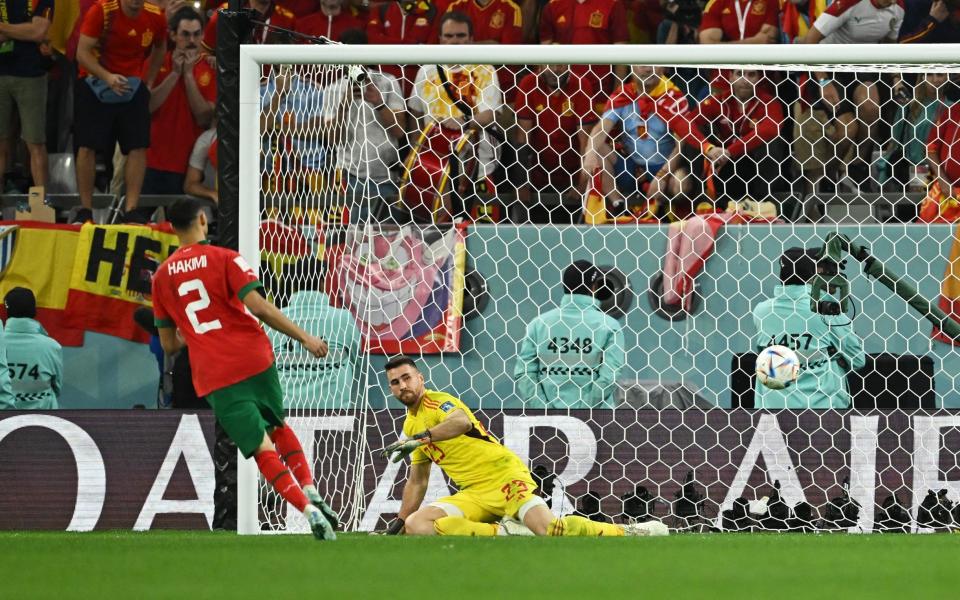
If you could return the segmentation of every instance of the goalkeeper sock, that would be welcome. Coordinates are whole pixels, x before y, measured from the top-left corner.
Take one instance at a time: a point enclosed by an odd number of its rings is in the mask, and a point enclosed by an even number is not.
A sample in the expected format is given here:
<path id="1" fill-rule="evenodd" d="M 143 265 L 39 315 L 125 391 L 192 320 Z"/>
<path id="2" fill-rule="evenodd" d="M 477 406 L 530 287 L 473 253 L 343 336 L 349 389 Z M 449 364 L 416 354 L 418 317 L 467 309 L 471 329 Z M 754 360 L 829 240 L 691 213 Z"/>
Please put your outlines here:
<path id="1" fill-rule="evenodd" d="M 308 499 L 281 460 L 277 452 L 272 450 L 257 453 L 255 459 L 259 469 L 271 486 L 288 502 L 302 512 L 309 503 Z"/>
<path id="2" fill-rule="evenodd" d="M 434 529 L 438 535 L 453 536 L 496 536 L 499 528 L 497 524 L 474 522 L 462 517 L 446 516 L 434 521 Z"/>
<path id="3" fill-rule="evenodd" d="M 314 484 L 310 466 L 307 461 L 301 445 L 293 430 L 285 425 L 273 430 L 269 435 L 283 461 L 302 487 Z"/>
<path id="4" fill-rule="evenodd" d="M 577 516 L 567 516 L 553 520 L 548 527 L 547 532 L 549 536 L 588 536 L 592 537 L 596 536 L 615 537 L 624 536 L 623 528 L 617 525 L 592 521 L 583 517 Z"/>

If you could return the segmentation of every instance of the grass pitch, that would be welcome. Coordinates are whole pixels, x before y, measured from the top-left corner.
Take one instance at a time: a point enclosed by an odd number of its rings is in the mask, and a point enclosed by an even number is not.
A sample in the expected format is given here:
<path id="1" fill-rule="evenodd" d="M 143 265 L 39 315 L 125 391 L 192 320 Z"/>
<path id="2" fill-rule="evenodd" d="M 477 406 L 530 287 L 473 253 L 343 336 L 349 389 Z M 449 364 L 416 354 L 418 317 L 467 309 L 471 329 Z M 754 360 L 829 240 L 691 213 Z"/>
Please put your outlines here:
<path id="1" fill-rule="evenodd" d="M 268 536 L 242 537 L 225 532 L 138 532 L 76 533 L 0 532 L 0 598 L 264 598 L 385 598 L 559 598 L 730 599 L 909 598 L 942 599 L 960 598 L 960 535 L 678 535 L 656 539 L 414 538 L 342 534 L 336 543 L 320 543 L 307 536 Z"/>

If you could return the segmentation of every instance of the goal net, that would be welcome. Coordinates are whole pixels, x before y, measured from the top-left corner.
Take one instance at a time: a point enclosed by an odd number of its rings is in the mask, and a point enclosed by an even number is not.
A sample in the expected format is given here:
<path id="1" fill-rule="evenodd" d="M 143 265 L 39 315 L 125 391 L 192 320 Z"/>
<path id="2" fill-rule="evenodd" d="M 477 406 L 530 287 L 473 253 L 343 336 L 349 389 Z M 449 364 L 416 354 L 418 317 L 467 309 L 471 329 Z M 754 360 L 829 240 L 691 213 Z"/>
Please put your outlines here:
<path id="1" fill-rule="evenodd" d="M 951 48 L 875 46 L 790 47 L 676 46 L 668 47 L 314 46 L 242 46 L 241 57 L 241 247 L 276 303 L 329 340 L 330 355 L 315 362 L 292 344 L 275 344 L 290 418 L 314 466 L 319 488 L 350 530 L 380 530 L 398 511 L 407 466 L 383 460 L 378 451 L 399 436 L 405 412 L 389 393 L 382 367 L 399 353 L 415 357 L 429 386 L 465 401 L 496 436 L 528 463 L 554 511 L 614 521 L 660 518 L 676 529 L 897 531 L 940 530 L 960 523 L 960 435 L 960 360 L 951 342 L 960 294 L 960 247 L 953 223 L 960 215 L 958 78 Z M 239 521 L 242 534 L 307 531 L 301 516 L 288 511 L 248 461 L 240 460 Z M 756 382 L 757 353 L 769 346 L 786 346 L 785 359 L 800 362 L 797 380 L 763 360 L 764 375 L 788 387 L 772 390 Z M 426 501 L 454 493 L 452 485 L 434 468 Z"/>

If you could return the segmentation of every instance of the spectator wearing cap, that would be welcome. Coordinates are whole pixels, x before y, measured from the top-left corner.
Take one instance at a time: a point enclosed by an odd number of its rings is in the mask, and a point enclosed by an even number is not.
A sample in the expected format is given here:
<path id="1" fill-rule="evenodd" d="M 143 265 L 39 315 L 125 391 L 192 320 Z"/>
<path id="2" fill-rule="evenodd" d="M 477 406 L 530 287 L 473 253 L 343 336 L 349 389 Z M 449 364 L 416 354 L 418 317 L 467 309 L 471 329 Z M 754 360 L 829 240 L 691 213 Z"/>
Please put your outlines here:
<path id="1" fill-rule="evenodd" d="M 846 373 L 851 369 L 858 369 L 866 365 L 862 341 L 854 331 L 851 319 L 846 315 L 819 314 L 811 309 L 811 287 L 809 283 L 816 274 L 819 251 L 814 249 L 790 248 L 780 258 L 780 285 L 775 288 L 773 297 L 762 301 L 753 310 L 752 317 L 757 333 L 755 337 L 755 350 L 759 352 L 771 345 L 781 345 L 793 348 L 800 360 L 800 375 L 796 382 L 784 390 L 772 390 L 756 382 L 756 407 L 771 409 L 838 409 L 851 407 L 851 398 L 846 383 Z"/>
<path id="2" fill-rule="evenodd" d="M 292 408 L 317 408 L 326 409 L 355 407 L 356 395 L 353 382 L 361 350 L 361 335 L 353 315 L 347 310 L 331 306 L 329 295 L 324 292 L 325 268 L 323 263 L 311 257 L 292 264 L 287 270 L 284 279 L 296 287 L 287 304 L 281 310 L 285 316 L 311 334 L 325 340 L 329 350 L 325 357 L 318 361 L 300 346 L 272 329 L 268 330 L 285 399 Z M 286 299 L 278 298 L 281 303 Z"/>
<path id="3" fill-rule="evenodd" d="M 216 72 L 200 55 L 200 39 L 202 35 L 201 16 L 192 7 L 182 7 L 169 20 L 169 34 L 174 46 L 166 54 L 158 76 L 152 83 L 149 106 L 151 114 L 151 146 L 148 150 L 143 192 L 149 194 L 183 194 L 185 176 L 191 152 L 196 140 L 212 122 L 216 94 Z"/>
<path id="4" fill-rule="evenodd" d="M 32 291 L 21 286 L 10 290 L 4 299 L 7 316 L 4 338 L 7 360 L 7 369 L 11 382 L 14 404 L 11 408 L 22 410 L 28 409 L 53 410 L 58 408 L 58 399 L 61 393 L 63 362 L 61 345 L 50 337 L 36 319 L 36 300 Z"/>
<path id="5" fill-rule="evenodd" d="M 596 293 L 604 284 L 604 274 L 588 261 L 578 260 L 565 269 L 562 278 L 564 294 L 558 307 L 542 313 L 528 324 L 525 337 L 521 343 L 513 374 L 517 392 L 527 406 L 537 408 L 581 409 L 586 408 L 613 408 L 615 384 L 625 361 L 624 338 L 620 322 L 602 311 Z"/>
<path id="6" fill-rule="evenodd" d="M 92 204 L 97 150 L 112 154 L 116 143 L 127 158 L 124 170 L 126 189 L 126 211 L 130 212 L 137 207 L 146 166 L 146 150 L 150 145 L 150 90 L 141 78 L 145 56 L 150 58 L 145 81 L 149 82 L 157 75 L 164 57 L 166 42 L 166 24 L 159 8 L 142 0 L 100 0 L 84 15 L 77 51 L 81 79 L 76 83 L 74 97 L 74 134 L 77 147 L 76 171 L 78 190 L 83 208 L 75 219 L 80 221 L 92 219 Z"/>

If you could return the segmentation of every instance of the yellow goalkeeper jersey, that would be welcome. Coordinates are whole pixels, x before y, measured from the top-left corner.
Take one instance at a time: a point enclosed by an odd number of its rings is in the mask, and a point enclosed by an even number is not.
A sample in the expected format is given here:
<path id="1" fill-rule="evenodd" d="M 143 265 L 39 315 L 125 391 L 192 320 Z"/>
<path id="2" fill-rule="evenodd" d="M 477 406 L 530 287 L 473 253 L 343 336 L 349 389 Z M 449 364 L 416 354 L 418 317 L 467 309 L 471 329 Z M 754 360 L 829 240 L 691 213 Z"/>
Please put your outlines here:
<path id="1" fill-rule="evenodd" d="M 477 419 L 473 413 L 461 400 L 447 393 L 427 389 L 415 414 L 409 408 L 403 427 L 404 436 L 409 438 L 444 421 L 452 413 L 459 409 L 465 412 L 473 425 L 471 431 L 452 439 L 423 445 L 410 454 L 413 465 L 432 461 L 438 465 L 461 490 L 477 484 L 500 480 L 507 474 L 524 475 L 529 480 L 529 471 L 517 455 L 499 443 Z"/>

